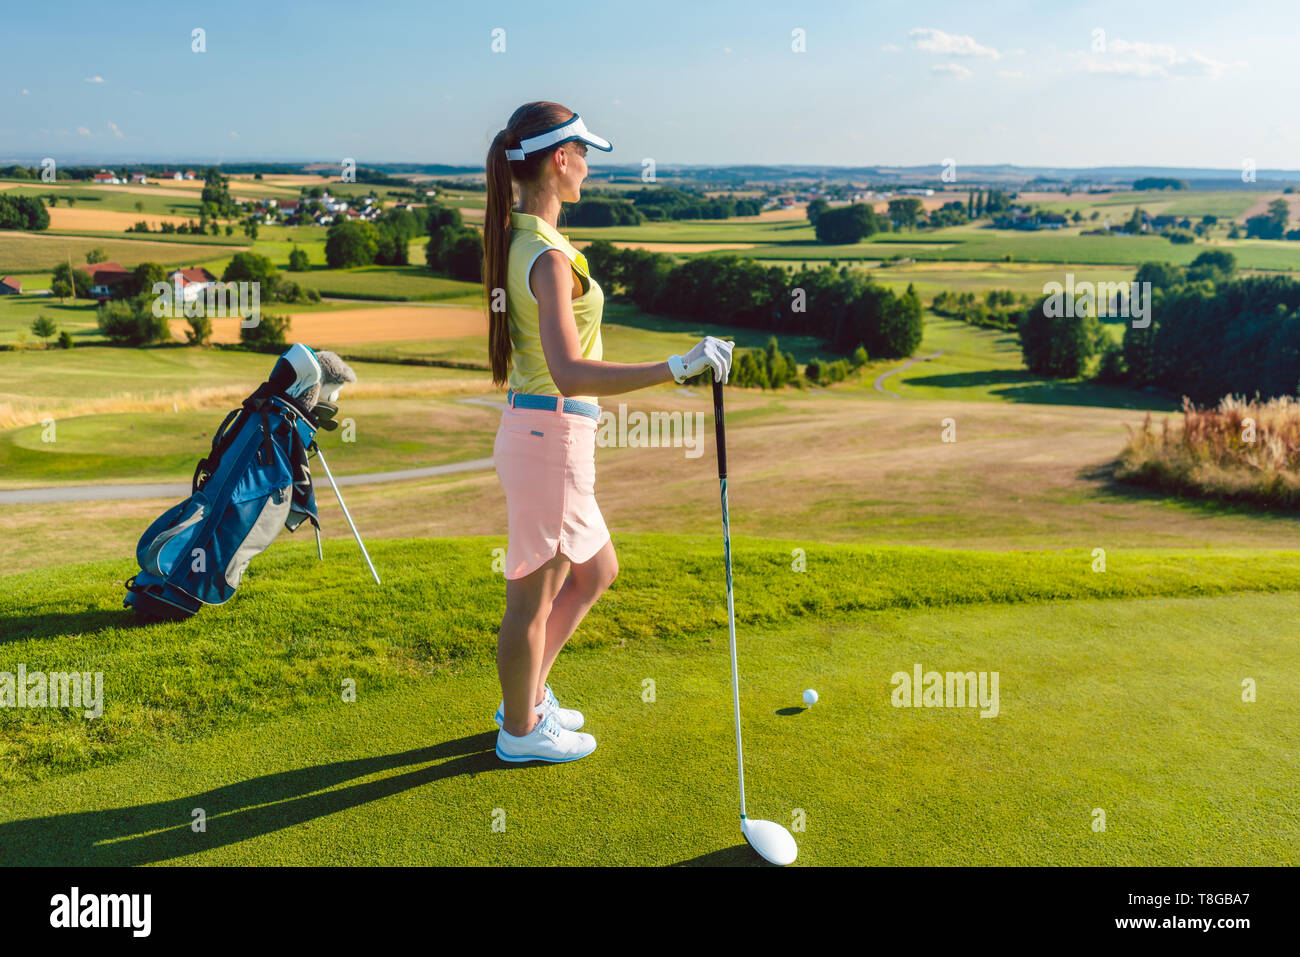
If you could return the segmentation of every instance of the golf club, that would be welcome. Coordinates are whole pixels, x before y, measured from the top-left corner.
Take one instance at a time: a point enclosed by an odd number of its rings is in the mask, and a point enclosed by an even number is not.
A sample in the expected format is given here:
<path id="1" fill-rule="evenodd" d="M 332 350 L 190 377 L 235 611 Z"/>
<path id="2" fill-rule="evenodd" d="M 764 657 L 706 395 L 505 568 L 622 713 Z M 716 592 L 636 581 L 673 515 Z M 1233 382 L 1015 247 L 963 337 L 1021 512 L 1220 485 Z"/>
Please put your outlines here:
<path id="1" fill-rule="evenodd" d="M 348 523 L 377 584 L 381 584 L 380 579 L 372 563 L 369 555 L 353 521 L 325 460 L 323 453 L 317 445 L 316 452 Z"/>
<path id="2" fill-rule="evenodd" d="M 739 779 L 741 828 L 743 836 L 759 855 L 771 863 L 783 866 L 791 864 L 797 857 L 797 846 L 790 832 L 776 822 L 749 819 L 746 812 L 741 735 L 731 553 L 730 548 L 725 434 L 723 408 L 722 385 L 715 377 L 712 383 L 716 432 L 719 479 L 720 483 L 724 540 L 724 560 L 726 576 L 728 621 L 737 759 Z"/>

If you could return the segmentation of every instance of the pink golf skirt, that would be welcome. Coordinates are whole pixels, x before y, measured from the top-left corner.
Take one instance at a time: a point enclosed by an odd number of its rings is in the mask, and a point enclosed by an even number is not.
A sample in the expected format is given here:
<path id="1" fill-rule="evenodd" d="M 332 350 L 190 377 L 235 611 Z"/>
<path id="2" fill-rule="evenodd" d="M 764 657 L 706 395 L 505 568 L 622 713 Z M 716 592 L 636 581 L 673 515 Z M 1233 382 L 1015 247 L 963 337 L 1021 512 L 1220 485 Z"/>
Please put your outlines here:
<path id="1" fill-rule="evenodd" d="M 508 544 L 504 577 L 517 580 L 533 572 L 560 553 L 577 565 L 590 560 L 611 537 L 595 498 L 595 438 L 599 421 L 578 413 L 520 408 L 507 404 L 494 443 L 494 464 L 506 495 L 508 516 Z"/>

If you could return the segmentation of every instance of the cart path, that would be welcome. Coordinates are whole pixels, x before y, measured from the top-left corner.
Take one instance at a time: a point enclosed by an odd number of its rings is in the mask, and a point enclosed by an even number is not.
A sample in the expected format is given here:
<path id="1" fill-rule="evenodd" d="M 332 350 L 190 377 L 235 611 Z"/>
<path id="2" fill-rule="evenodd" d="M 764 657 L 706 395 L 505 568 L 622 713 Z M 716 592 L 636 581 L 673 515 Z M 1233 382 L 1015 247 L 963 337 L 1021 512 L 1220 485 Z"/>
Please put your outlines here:
<path id="1" fill-rule="evenodd" d="M 931 360 L 944 354 L 944 350 L 939 350 L 929 355 L 911 358 L 901 365 L 883 373 L 876 378 L 873 384 L 876 391 L 892 397 L 902 399 L 901 395 L 885 388 L 884 383 L 887 378 L 905 370 L 919 362 Z"/>

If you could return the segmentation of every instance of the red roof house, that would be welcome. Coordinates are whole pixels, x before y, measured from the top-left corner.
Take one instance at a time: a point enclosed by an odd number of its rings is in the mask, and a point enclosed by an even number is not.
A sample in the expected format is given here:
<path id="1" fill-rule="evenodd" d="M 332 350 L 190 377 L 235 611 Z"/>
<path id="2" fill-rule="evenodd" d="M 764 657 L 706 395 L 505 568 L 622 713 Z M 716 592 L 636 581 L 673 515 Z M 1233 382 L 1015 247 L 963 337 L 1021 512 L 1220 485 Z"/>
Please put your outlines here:
<path id="1" fill-rule="evenodd" d="M 75 268 L 91 273 L 91 284 L 90 293 L 91 297 L 103 302 L 114 297 L 118 293 L 120 285 L 132 276 L 132 271 L 123 267 L 114 261 L 108 261 L 99 263 L 78 266 Z"/>

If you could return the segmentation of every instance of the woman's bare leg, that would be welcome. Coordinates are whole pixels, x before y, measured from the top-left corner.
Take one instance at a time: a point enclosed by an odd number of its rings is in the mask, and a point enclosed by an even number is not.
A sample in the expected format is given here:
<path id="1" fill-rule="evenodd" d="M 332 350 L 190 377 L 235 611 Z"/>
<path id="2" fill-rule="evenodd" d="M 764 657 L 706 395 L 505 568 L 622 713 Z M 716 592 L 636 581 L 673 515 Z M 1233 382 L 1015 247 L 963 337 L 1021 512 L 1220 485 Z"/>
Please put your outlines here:
<path id="1" fill-rule="evenodd" d="M 540 700 L 536 693 L 547 644 L 548 619 L 553 607 L 553 601 L 563 582 L 570 565 L 569 559 L 558 553 L 553 559 L 523 578 L 506 581 L 507 608 L 499 631 L 497 662 L 504 703 L 503 728 L 508 734 L 525 736 L 537 722 L 534 707 Z"/>
<path id="2" fill-rule="evenodd" d="M 545 643 L 536 686 L 537 702 L 541 701 L 545 693 L 545 686 L 552 666 L 562 648 L 572 635 L 589 610 L 618 575 L 618 563 L 612 541 L 608 541 L 589 561 L 579 564 L 572 564 L 568 575 L 551 603 L 550 613 L 545 622 Z"/>

